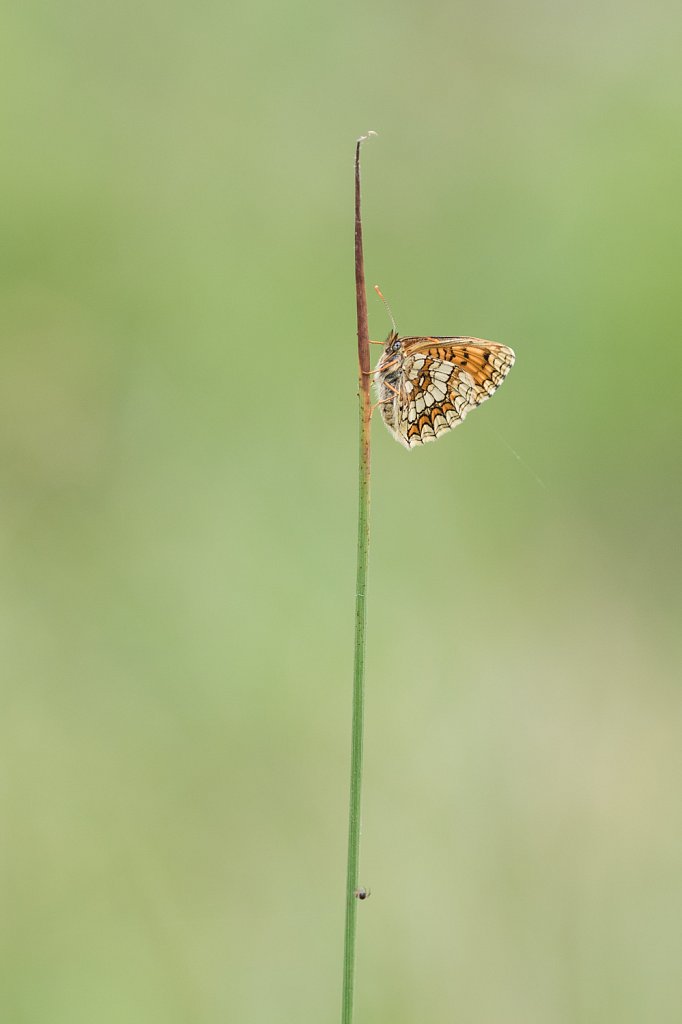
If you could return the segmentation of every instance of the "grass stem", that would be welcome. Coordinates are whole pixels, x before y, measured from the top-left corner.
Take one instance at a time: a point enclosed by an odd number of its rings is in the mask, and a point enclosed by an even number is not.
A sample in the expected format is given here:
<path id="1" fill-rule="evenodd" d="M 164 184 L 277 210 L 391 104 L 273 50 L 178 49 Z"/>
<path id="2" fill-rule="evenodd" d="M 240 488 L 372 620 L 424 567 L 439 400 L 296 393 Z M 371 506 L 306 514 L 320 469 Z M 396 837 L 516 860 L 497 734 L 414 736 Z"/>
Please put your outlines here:
<path id="1" fill-rule="evenodd" d="M 342 997 L 342 1024 L 352 1024 L 355 975 L 356 925 L 358 876 L 360 844 L 361 798 L 363 755 L 364 683 L 367 613 L 366 603 L 369 545 L 370 469 L 370 429 L 371 411 L 369 338 L 361 220 L 360 155 L 362 142 L 375 133 L 371 132 L 357 140 L 355 158 L 355 264 L 359 381 L 359 482 L 358 533 L 353 685 L 350 787 L 343 984 Z"/>

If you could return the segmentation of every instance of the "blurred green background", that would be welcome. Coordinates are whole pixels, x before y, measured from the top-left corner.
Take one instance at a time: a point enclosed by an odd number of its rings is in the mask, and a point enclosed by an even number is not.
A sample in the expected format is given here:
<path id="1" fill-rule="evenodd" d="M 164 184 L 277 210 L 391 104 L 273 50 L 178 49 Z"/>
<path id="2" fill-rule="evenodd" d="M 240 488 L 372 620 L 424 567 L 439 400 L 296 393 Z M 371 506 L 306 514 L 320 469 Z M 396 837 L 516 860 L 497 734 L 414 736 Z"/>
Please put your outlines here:
<path id="1" fill-rule="evenodd" d="M 682 846 L 679 592 L 682 21 L 679 4 L 317 4 L 27 3 L 3 11 L 0 438 L 2 473 L 2 880 L 0 1018 L 10 1024 L 337 1021 L 341 975 L 356 528 L 356 357 L 352 241 L 353 140 L 370 127 L 381 134 L 363 150 L 367 284 L 381 283 L 403 333 L 473 334 L 512 345 L 518 363 L 497 397 L 440 443 L 407 453 L 375 419 L 362 881 L 373 893 L 359 908 L 357 1024 L 681 1021 Z M 370 293 L 372 336 L 385 338 L 389 320 Z"/>

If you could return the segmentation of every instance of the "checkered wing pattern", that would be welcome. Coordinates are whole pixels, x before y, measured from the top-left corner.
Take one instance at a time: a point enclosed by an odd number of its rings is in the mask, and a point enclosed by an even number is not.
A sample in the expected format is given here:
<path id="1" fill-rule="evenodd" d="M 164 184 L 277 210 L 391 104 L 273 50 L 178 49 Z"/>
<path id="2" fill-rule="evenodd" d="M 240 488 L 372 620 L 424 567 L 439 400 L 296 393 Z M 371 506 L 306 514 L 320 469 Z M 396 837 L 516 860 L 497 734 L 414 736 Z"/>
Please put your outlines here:
<path id="1" fill-rule="evenodd" d="M 514 363 L 514 352 L 504 345 L 468 337 L 442 338 L 400 338 L 394 333 L 387 341 L 375 374 L 382 416 L 387 427 L 399 442 L 410 448 L 435 440 L 461 423 L 469 411 L 477 407 L 497 390 Z"/>

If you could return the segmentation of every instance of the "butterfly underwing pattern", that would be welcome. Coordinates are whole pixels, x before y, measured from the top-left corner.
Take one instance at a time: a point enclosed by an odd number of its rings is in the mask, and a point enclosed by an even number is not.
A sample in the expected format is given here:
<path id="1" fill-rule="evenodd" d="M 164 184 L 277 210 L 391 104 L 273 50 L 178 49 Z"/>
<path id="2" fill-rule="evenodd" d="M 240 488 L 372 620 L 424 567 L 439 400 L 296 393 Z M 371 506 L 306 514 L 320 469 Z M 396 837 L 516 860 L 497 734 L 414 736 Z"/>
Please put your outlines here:
<path id="1" fill-rule="evenodd" d="M 469 412 L 491 396 L 501 384 L 514 363 L 515 355 L 509 347 L 497 343 L 469 337 L 400 337 L 395 329 L 388 337 L 374 374 L 382 418 L 393 436 L 408 449 L 434 440 L 460 424 Z"/>

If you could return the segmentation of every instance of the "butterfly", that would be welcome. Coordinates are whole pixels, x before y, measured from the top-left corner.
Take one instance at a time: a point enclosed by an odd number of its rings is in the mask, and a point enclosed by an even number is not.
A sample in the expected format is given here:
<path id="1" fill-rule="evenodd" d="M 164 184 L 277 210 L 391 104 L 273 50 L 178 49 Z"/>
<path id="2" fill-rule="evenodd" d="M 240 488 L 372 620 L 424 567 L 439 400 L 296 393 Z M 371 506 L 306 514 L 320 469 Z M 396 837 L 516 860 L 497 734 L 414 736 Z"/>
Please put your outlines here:
<path id="1" fill-rule="evenodd" d="M 514 363 L 515 355 L 512 349 L 504 345 L 471 337 L 400 337 L 394 324 L 375 369 L 374 376 L 382 418 L 395 439 L 409 449 L 434 440 L 460 424 L 469 412 L 491 396 L 501 384 Z"/>

